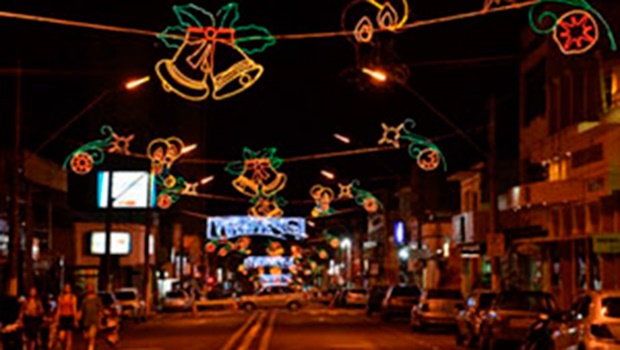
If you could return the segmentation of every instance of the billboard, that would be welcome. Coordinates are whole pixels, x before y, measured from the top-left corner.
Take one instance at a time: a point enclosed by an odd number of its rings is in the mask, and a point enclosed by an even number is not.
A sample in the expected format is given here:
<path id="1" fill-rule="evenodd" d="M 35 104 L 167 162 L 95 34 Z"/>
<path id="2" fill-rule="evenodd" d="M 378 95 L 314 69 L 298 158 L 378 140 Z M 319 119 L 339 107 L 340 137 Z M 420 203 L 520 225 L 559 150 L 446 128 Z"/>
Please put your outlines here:
<path id="1" fill-rule="evenodd" d="M 154 207 L 156 199 L 155 181 L 152 178 L 149 182 L 150 173 L 146 171 L 112 171 L 112 207 L 122 209 L 142 209 L 147 208 L 149 185 L 150 183 L 151 199 L 150 207 Z M 97 203 L 99 208 L 108 208 L 108 189 L 110 172 L 106 171 L 99 171 L 97 178 Z"/>
<path id="2" fill-rule="evenodd" d="M 132 244 L 131 239 L 131 234 L 127 232 L 111 232 L 110 241 L 110 255 L 127 255 L 131 253 Z M 105 240 L 106 236 L 105 232 L 96 231 L 98 232 L 92 232 L 90 236 L 90 245 L 89 254 L 97 255 L 101 255 L 105 254 L 106 250 L 105 248 L 106 244 Z"/>

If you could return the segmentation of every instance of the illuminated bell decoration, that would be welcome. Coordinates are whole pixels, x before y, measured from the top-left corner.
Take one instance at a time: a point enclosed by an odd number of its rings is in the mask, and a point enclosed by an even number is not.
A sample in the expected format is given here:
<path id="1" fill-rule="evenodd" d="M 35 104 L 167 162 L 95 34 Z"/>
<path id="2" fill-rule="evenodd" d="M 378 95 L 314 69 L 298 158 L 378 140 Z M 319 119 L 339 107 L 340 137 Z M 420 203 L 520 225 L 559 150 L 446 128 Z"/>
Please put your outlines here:
<path id="1" fill-rule="evenodd" d="M 184 142 L 179 137 L 171 137 L 167 138 L 159 138 L 151 141 L 147 147 L 147 156 L 151 162 L 151 167 L 153 174 L 160 175 L 165 171 L 169 170 L 175 161 L 182 155 L 182 151 L 185 146 Z"/>
<path id="2" fill-rule="evenodd" d="M 395 31 L 403 27 L 407 23 L 409 12 L 409 6 L 407 0 L 400 0 L 399 5 L 400 15 L 394 6 L 398 1 L 357 0 L 349 4 L 343 12 L 341 21 L 344 31 L 352 31 L 355 42 L 360 43 L 371 43 L 375 30 L 384 30 Z M 350 28 L 348 23 L 355 23 L 354 27 Z M 348 17 L 352 17 L 351 22 Z"/>
<path id="3" fill-rule="evenodd" d="M 333 209 L 331 207 L 331 203 L 334 199 L 335 195 L 332 189 L 319 184 L 313 186 L 310 190 L 310 194 L 315 202 L 315 206 L 311 212 L 311 215 L 314 217 L 329 215 L 333 213 Z"/>
<path id="4" fill-rule="evenodd" d="M 272 241 L 268 243 L 268 247 L 266 249 L 267 254 L 270 256 L 282 256 L 284 253 L 284 249 L 281 244 L 281 243 L 276 241 Z"/>
<path id="5" fill-rule="evenodd" d="M 253 207 L 251 207 L 248 211 L 249 216 L 266 217 L 271 217 L 278 218 L 283 216 L 283 210 L 279 206 L 275 199 L 269 199 L 259 198 Z"/>
<path id="6" fill-rule="evenodd" d="M 293 245 L 290 247 L 291 251 L 291 255 L 293 259 L 300 259 L 302 256 L 302 252 L 301 247 L 300 247 L 296 245 Z"/>
<path id="7" fill-rule="evenodd" d="M 217 14 L 221 22 L 216 24 L 214 15 L 195 5 L 174 6 L 173 10 L 179 20 L 179 25 L 166 28 L 158 37 L 169 47 L 178 48 L 172 59 L 164 59 L 158 62 L 155 69 L 165 91 L 173 93 L 191 101 L 200 101 L 206 99 L 211 94 L 214 100 L 222 100 L 241 93 L 253 85 L 263 73 L 264 69 L 247 55 L 263 51 L 266 47 L 275 44 L 275 39 L 266 28 L 253 25 L 243 26 L 235 26 L 239 16 L 237 3 L 230 3 L 221 8 Z M 172 38 L 179 39 L 179 43 L 172 44 Z M 209 88 L 209 80 L 213 88 Z M 256 45 L 257 41 L 263 44 Z"/>

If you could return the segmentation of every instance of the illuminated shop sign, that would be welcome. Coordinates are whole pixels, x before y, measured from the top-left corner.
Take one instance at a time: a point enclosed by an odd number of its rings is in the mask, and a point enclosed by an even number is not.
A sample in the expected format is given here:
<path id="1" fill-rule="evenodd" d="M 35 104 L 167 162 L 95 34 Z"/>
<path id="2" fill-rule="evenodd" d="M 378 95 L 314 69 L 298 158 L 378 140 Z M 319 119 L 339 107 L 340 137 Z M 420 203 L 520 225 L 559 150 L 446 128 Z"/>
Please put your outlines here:
<path id="1" fill-rule="evenodd" d="M 291 237 L 297 240 L 306 239 L 306 234 L 305 219 L 300 217 L 278 218 L 243 216 L 228 216 L 226 217 L 211 217 L 207 219 L 207 230 L 206 234 L 208 239 L 219 238 L 224 238 L 233 239 L 242 236 L 265 236 L 274 238 L 285 239 Z"/>
<path id="2" fill-rule="evenodd" d="M 396 221 L 394 224 L 394 242 L 399 245 L 401 245 L 405 243 L 405 225 L 403 221 Z"/>
<path id="3" fill-rule="evenodd" d="M 278 267 L 281 269 L 287 269 L 291 266 L 294 265 L 293 258 L 289 256 L 249 256 L 244 260 L 244 264 L 247 269 L 253 269 L 261 267 Z"/>

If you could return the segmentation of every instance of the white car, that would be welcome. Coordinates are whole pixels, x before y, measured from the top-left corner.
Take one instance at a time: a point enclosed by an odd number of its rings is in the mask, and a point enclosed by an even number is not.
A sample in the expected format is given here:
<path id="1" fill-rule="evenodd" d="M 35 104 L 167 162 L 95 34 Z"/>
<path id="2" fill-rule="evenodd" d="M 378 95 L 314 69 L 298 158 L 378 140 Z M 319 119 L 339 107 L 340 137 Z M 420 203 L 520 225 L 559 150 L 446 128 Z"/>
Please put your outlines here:
<path id="1" fill-rule="evenodd" d="M 364 289 L 348 289 L 344 291 L 344 306 L 357 307 L 365 307 L 367 302 L 367 291 Z"/>
<path id="2" fill-rule="evenodd" d="M 146 321 L 146 306 L 145 301 L 141 298 L 139 293 L 136 288 L 123 288 L 115 291 L 114 294 L 118 303 L 120 304 L 122 311 L 122 316 L 131 318 L 137 322 L 142 321 Z"/>
<path id="3" fill-rule="evenodd" d="M 162 303 L 163 310 L 170 311 L 174 310 L 177 311 L 186 311 L 191 309 L 193 305 L 193 300 L 187 292 L 180 290 L 174 290 L 166 293 Z"/>

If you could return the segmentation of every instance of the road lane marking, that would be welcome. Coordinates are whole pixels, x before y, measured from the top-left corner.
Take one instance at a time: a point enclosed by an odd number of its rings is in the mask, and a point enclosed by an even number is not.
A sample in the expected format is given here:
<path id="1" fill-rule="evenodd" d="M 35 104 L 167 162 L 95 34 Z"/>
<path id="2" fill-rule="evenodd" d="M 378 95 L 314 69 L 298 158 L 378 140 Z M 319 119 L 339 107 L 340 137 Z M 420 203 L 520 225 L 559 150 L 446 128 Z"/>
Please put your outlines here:
<path id="1" fill-rule="evenodd" d="M 241 350 L 248 350 L 250 347 L 253 341 L 256 337 L 262 326 L 264 321 L 267 316 L 267 313 L 262 313 L 259 318 L 254 324 L 250 330 L 247 333 L 244 338 L 242 344 L 236 349 Z"/>
<path id="2" fill-rule="evenodd" d="M 274 328 L 275 320 L 277 316 L 276 312 L 272 312 L 269 317 L 269 318 L 266 329 L 261 339 L 259 347 L 259 350 L 265 350 L 269 349 L 269 347 Z"/>
<path id="3" fill-rule="evenodd" d="M 258 316 L 259 316 L 260 312 L 254 312 L 248 319 L 229 339 L 227 343 L 223 346 L 221 350 L 229 350 L 233 349 L 233 347 L 237 342 L 243 335 Z"/>

